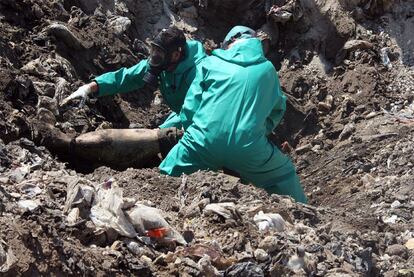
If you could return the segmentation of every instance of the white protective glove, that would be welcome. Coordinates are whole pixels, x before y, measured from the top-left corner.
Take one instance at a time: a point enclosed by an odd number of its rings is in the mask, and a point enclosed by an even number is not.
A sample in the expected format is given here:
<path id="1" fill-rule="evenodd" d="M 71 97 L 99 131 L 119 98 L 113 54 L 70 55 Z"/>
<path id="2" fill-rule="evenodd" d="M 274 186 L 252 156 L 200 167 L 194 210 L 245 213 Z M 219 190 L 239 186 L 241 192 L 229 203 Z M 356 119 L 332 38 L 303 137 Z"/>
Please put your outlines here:
<path id="1" fill-rule="evenodd" d="M 85 102 L 92 93 L 93 92 L 91 86 L 91 84 L 85 84 L 77 89 L 76 91 L 69 96 L 64 99 L 61 103 L 61 107 L 62 106 L 66 104 L 70 101 L 77 98 L 81 98 L 81 101 L 80 106 L 83 106 Z"/>

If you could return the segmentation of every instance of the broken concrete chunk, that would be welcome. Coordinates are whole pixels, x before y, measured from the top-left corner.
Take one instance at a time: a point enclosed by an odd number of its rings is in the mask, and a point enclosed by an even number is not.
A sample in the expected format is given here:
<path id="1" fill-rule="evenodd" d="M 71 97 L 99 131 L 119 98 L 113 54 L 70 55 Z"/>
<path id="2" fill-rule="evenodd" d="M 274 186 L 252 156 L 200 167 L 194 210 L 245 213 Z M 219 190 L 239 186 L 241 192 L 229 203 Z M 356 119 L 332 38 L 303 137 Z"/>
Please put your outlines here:
<path id="1" fill-rule="evenodd" d="M 22 200 L 18 201 L 18 206 L 22 209 L 31 211 L 31 212 L 37 209 L 40 205 L 40 203 L 36 200 Z"/>
<path id="2" fill-rule="evenodd" d="M 53 114 L 53 115 L 57 116 L 59 115 L 59 111 L 58 106 L 56 99 L 48 97 L 49 96 L 39 96 L 38 98 L 37 109 L 44 108 L 52 112 Z"/>
<path id="3" fill-rule="evenodd" d="M 133 207 L 136 203 L 137 202 L 135 198 L 129 197 L 124 197 L 123 200 L 123 204 L 122 209 L 125 210 L 126 210 Z"/>
<path id="4" fill-rule="evenodd" d="M 269 259 L 269 255 L 268 254 L 265 250 L 259 248 L 254 251 L 254 257 L 255 257 L 257 261 L 262 262 L 264 262 Z"/>
<path id="5" fill-rule="evenodd" d="M 327 112 L 331 110 L 332 109 L 333 101 L 333 96 L 331 95 L 327 95 L 324 102 L 319 102 L 318 104 L 318 108 L 319 110 Z"/>
<path id="6" fill-rule="evenodd" d="M 52 111 L 49 110 L 44 108 L 39 108 L 37 111 L 37 118 L 39 121 L 50 125 L 53 126 L 56 124 L 56 118 Z"/>
<path id="7" fill-rule="evenodd" d="M 176 256 L 183 256 L 193 258 L 201 258 L 205 256 L 208 256 L 213 266 L 221 270 L 225 269 L 232 265 L 236 261 L 233 259 L 229 259 L 225 258 L 221 250 L 215 247 L 209 245 L 201 244 L 196 244 L 194 245 L 180 250 L 175 253 Z"/>
<path id="8" fill-rule="evenodd" d="M 73 80 L 76 75 L 75 70 L 71 63 L 66 59 L 59 55 L 55 53 L 51 53 L 49 54 L 43 54 L 38 58 L 29 62 L 22 67 L 21 70 L 26 73 L 44 78 L 45 79 L 55 78 L 62 77 L 69 81 Z"/>
<path id="9" fill-rule="evenodd" d="M 131 25 L 131 21 L 129 18 L 120 16 L 116 16 L 118 17 L 111 18 L 109 21 L 108 25 L 110 29 L 112 29 L 115 34 L 120 35 L 124 33 Z"/>

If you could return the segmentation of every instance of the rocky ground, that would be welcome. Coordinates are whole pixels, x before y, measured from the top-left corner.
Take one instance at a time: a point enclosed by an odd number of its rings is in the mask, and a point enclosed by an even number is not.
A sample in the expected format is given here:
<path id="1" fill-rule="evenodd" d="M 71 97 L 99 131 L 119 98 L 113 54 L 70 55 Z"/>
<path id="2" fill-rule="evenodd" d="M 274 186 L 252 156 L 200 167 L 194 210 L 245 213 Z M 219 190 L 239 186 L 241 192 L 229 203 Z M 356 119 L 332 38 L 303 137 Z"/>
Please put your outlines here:
<path id="1" fill-rule="evenodd" d="M 222 276 L 414 276 L 414 199 L 413 195 L 414 83 L 414 4 L 410 1 L 386 0 L 206 1 L 152 1 L 0 0 L 0 275 L 11 276 L 59 275 Z M 156 168 L 117 171 L 103 166 L 92 171 L 60 159 L 33 141 L 32 119 L 36 117 L 49 121 L 66 133 L 74 135 L 102 128 L 154 128 L 169 114 L 158 92 L 140 91 L 120 96 L 92 99 L 83 106 L 58 107 L 59 102 L 82 84 L 97 75 L 124 66 L 131 66 L 148 54 L 147 39 L 172 22 L 185 30 L 189 38 L 200 39 L 208 49 L 215 48 L 233 24 L 245 24 L 264 31 L 271 39 L 269 57 L 279 71 L 282 87 L 289 97 L 288 110 L 284 120 L 272 137 L 294 160 L 309 199 L 309 205 L 296 204 L 289 198 L 271 195 L 222 173 L 202 172 L 176 178 L 160 175 Z M 161 217 L 169 233 L 168 239 L 155 239 L 157 233 L 145 232 L 132 235 L 127 222 L 134 222 L 129 204 L 137 202 L 160 210 L 149 210 Z M 116 218 L 109 227 L 96 218 L 104 206 L 111 211 L 107 216 Z M 112 199 L 111 205 L 104 205 L 102 199 Z"/>

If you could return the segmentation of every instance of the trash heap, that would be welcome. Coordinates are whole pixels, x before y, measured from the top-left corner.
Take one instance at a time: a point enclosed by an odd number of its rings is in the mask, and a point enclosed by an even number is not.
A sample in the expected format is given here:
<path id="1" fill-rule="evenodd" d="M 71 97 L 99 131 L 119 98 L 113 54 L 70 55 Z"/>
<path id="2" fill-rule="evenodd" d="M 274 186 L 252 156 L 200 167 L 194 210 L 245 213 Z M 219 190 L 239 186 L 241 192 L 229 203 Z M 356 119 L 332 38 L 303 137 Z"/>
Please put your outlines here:
<path id="1" fill-rule="evenodd" d="M 76 1 L 0 0 L 0 276 L 31 275 L 247 276 L 414 276 L 414 210 L 413 183 L 414 77 L 413 20 L 414 6 L 412 1 L 373 0 L 369 1 L 241 1 L 160 1 Z M 270 138 L 294 159 L 309 200 L 309 205 L 295 204 L 290 198 L 267 194 L 263 191 L 222 173 L 200 172 L 178 178 L 159 175 L 157 168 L 116 170 L 105 167 L 93 168 L 71 162 L 70 157 L 58 157 L 33 142 L 37 130 L 32 121 L 36 118 L 53 125 L 70 136 L 106 128 L 153 128 L 158 126 L 169 113 L 159 93 L 145 90 L 120 96 L 95 99 L 59 108 L 59 102 L 82 84 L 99 74 L 137 63 L 149 53 L 147 39 L 172 22 L 184 29 L 188 37 L 200 39 L 208 49 L 216 47 L 233 24 L 245 24 L 261 30 L 261 35 L 268 40 L 269 58 L 278 70 L 282 86 L 289 99 L 284 121 Z"/>
<path id="2" fill-rule="evenodd" d="M 46 150 L 36 146 L 24 139 L 6 145 L 1 144 L 2 161 L 1 196 L 1 271 L 11 276 L 20 272 L 43 274 L 47 273 L 84 274 L 89 275 L 101 272 L 147 276 L 154 274 L 169 276 L 178 274 L 188 276 L 273 276 L 297 274 L 323 276 L 334 276 L 341 274 L 352 276 L 380 274 L 385 271 L 394 270 L 398 275 L 410 274 L 413 261 L 413 233 L 408 231 L 397 234 L 390 229 L 399 219 L 395 212 L 408 204 L 402 199 L 391 203 L 391 212 L 377 208 L 377 213 L 382 215 L 384 231 L 364 233 L 334 218 L 335 214 L 331 209 L 294 203 L 291 199 L 275 195 L 269 196 L 263 191 L 252 186 L 243 184 L 236 178 L 219 173 L 199 172 L 190 176 L 175 178 L 160 175 L 153 169 L 142 170 L 134 169 L 119 172 L 103 167 L 88 175 L 83 175 L 66 168 L 64 164 L 54 160 Z"/>

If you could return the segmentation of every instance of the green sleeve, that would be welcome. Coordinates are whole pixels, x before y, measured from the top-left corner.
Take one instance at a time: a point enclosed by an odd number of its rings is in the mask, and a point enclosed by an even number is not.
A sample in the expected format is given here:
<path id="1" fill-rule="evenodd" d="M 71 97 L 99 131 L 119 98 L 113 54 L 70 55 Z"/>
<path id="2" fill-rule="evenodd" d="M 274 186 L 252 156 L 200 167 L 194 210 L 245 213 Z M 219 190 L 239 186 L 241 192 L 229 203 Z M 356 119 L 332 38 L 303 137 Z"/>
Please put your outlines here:
<path id="1" fill-rule="evenodd" d="M 202 83 L 203 85 L 203 71 L 201 67 L 197 67 L 195 77 L 187 92 L 180 114 L 180 116 L 183 128 L 186 129 L 192 124 L 193 117 L 196 112 L 199 108 L 202 97 L 203 88 Z"/>
<path id="2" fill-rule="evenodd" d="M 148 71 L 149 66 L 147 60 L 142 60 L 141 62 L 129 68 L 122 68 L 116 71 L 103 74 L 97 77 L 94 81 L 98 84 L 99 90 L 98 96 L 113 95 L 119 93 L 125 93 L 142 88 L 144 85 L 143 78 L 144 74 Z"/>
<path id="3" fill-rule="evenodd" d="M 177 129 L 181 129 L 182 127 L 181 119 L 179 115 L 174 112 L 171 112 L 171 113 L 167 118 L 164 123 L 159 126 L 159 128 L 165 128 L 176 127 Z"/>
<path id="4" fill-rule="evenodd" d="M 277 127 L 284 115 L 286 108 L 286 97 L 281 90 L 281 89 L 278 83 L 277 89 L 278 89 L 277 95 L 278 94 L 277 100 L 270 114 L 266 120 L 266 134 L 268 135 Z"/>

